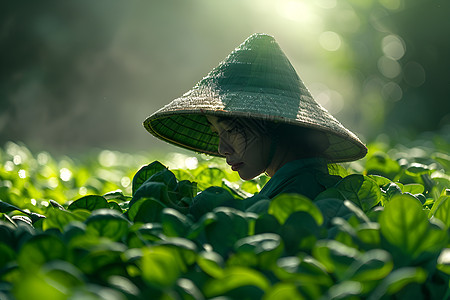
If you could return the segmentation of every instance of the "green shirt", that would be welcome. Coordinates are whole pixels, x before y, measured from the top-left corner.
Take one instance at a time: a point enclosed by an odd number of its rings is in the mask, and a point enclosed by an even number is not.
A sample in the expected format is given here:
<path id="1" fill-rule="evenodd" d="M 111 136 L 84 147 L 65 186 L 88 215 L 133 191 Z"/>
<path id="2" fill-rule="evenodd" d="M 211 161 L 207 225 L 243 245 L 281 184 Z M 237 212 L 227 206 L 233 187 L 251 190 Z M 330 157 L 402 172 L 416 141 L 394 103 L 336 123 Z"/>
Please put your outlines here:
<path id="1" fill-rule="evenodd" d="M 282 166 L 266 184 L 258 194 L 245 200 L 247 208 L 259 201 L 263 199 L 271 199 L 280 194 L 285 193 L 292 193 L 301 194 L 312 200 L 321 192 L 333 185 L 342 178 L 338 176 L 329 175 L 326 161 L 321 158 L 309 158 L 307 159 L 301 159 L 289 162 Z"/>

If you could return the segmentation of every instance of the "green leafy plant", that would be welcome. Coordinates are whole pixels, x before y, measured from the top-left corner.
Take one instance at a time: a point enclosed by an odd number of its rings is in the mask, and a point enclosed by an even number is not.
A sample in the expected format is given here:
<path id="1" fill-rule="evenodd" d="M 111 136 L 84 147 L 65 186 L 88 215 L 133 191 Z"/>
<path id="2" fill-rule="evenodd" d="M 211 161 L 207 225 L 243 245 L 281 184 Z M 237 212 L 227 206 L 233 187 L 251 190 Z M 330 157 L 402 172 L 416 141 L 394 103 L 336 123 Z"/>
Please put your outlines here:
<path id="1" fill-rule="evenodd" d="M 207 299 L 221 296 L 246 299 L 419 299 L 448 299 L 450 271 L 450 177 L 449 172 L 450 158 L 436 149 L 428 157 L 411 157 L 391 158 L 384 152 L 374 152 L 363 161 L 329 169 L 344 176 L 314 199 L 294 194 L 283 194 L 246 208 L 241 200 L 258 191 L 267 178 L 260 178 L 243 183 L 213 160 L 200 161 L 197 169 L 170 169 L 157 161 L 141 167 L 133 176 L 125 165 L 107 166 L 91 158 L 85 164 L 65 158 L 57 160 L 44 153 L 34 156 L 23 146 L 10 143 L 0 153 L 0 299 L 28 299 L 36 297 L 54 299 Z"/>

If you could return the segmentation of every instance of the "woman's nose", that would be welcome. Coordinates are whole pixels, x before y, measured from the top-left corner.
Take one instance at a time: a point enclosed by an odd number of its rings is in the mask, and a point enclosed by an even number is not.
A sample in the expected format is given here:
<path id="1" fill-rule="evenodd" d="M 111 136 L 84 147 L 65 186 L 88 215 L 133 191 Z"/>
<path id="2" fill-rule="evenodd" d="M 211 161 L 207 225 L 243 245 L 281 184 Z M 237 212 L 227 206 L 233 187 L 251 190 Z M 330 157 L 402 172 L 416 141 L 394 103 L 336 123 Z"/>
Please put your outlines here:
<path id="1" fill-rule="evenodd" d="M 219 154 L 224 155 L 222 156 L 231 155 L 233 152 L 233 150 L 230 144 L 223 138 L 219 138 L 219 142 L 218 149 Z"/>

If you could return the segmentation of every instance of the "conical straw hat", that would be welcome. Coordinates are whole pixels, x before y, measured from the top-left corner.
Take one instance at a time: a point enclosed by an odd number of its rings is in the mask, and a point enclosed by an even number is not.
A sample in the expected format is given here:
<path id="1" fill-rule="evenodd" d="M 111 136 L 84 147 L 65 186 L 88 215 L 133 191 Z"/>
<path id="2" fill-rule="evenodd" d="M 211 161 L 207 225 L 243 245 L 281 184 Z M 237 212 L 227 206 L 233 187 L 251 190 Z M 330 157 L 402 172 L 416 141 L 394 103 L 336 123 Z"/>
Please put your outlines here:
<path id="1" fill-rule="evenodd" d="M 314 99 L 273 37 L 265 34 L 254 34 L 246 40 L 188 92 L 168 104 L 147 118 L 144 122 L 145 128 L 156 137 L 173 144 L 199 152 L 220 156 L 218 152 L 219 137 L 211 131 L 205 115 L 212 115 L 226 117 L 244 117 L 284 123 L 315 129 L 326 133 L 330 143 L 325 153 L 327 158 L 335 162 L 340 162 L 356 160 L 365 156 L 367 149 L 357 136 L 347 129 L 321 106 Z"/>

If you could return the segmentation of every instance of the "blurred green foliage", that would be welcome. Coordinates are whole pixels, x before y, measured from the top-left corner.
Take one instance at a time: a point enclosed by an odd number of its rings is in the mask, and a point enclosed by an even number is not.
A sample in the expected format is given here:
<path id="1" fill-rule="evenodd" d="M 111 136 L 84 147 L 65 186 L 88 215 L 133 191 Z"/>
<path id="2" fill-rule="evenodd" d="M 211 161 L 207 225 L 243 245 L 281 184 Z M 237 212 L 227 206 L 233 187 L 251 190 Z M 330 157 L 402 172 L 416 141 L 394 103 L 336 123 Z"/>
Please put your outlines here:
<path id="1" fill-rule="evenodd" d="M 0 145 L 10 140 L 23 141 L 34 150 L 45 149 L 52 152 L 74 153 L 92 147 L 132 151 L 147 148 L 150 143 L 155 147 L 165 146 L 150 139 L 141 124 L 145 117 L 188 90 L 235 47 L 254 32 L 264 32 L 274 35 L 317 100 L 342 122 L 366 141 L 371 141 L 382 131 L 395 139 L 405 135 L 413 138 L 422 131 L 449 130 L 449 68 L 450 2 L 445 0 L 320 0 L 316 1 L 290 0 L 209 1 L 205 0 L 131 1 L 116 0 L 110 1 L 40 1 L 2 1 L 0 11 Z"/>
<path id="2" fill-rule="evenodd" d="M 0 151 L 0 299 L 29 299 L 34 297 L 56 299 L 207 299 L 218 297 L 250 299 L 344 299 L 447 299 L 450 295 L 449 227 L 450 223 L 450 145 L 437 136 L 433 139 L 422 140 L 420 146 L 405 147 L 405 143 L 393 148 L 381 140 L 369 145 L 369 154 L 365 159 L 347 164 L 330 166 L 330 171 L 345 178 L 312 199 L 300 195 L 282 194 L 271 200 L 261 200 L 259 204 L 245 207 L 245 198 L 260 189 L 267 179 L 263 176 L 244 183 L 220 159 L 203 156 L 167 155 L 164 159 L 172 165 L 170 170 L 158 161 L 146 164 L 150 157 L 105 150 L 90 153 L 77 159 L 66 157 L 56 158 L 45 152 L 33 153 L 24 145 L 9 142 Z"/>

